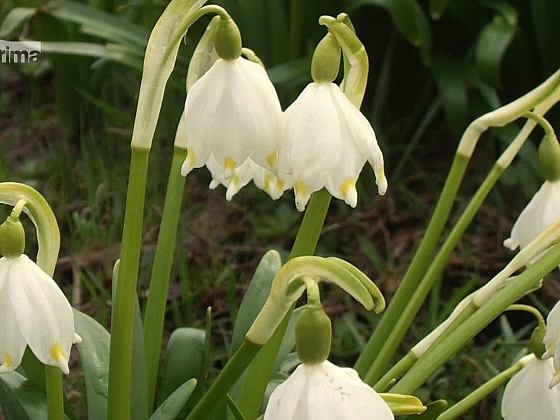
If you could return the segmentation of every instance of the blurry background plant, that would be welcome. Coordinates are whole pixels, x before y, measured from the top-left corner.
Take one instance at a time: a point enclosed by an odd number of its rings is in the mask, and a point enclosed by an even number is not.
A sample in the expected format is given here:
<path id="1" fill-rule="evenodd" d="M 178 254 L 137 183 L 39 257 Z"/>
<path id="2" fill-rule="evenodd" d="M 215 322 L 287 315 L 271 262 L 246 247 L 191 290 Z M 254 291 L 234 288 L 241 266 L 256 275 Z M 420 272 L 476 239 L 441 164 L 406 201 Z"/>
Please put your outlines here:
<path id="1" fill-rule="evenodd" d="M 560 2 L 535 0 L 428 0 L 305 0 L 224 0 L 217 2 L 228 10 L 241 29 L 244 45 L 253 49 L 266 65 L 285 109 L 309 80 L 309 65 L 313 48 L 325 32 L 316 22 L 321 14 L 349 13 L 370 58 L 370 80 L 362 109 L 375 128 L 385 159 L 390 188 L 387 197 L 377 197 L 373 176 L 364 174 L 359 183 L 360 201 L 356 212 L 339 203 L 332 204 L 318 252 L 344 255 L 370 275 L 389 295 L 393 292 L 422 233 L 423 226 L 444 179 L 460 135 L 470 120 L 530 90 L 560 67 L 560 50 L 555 30 L 560 18 Z M 0 6 L 0 40 L 32 39 L 42 41 L 42 56 L 36 64 L 0 64 L 0 180 L 23 181 L 40 189 L 53 205 L 64 237 L 57 275 L 66 283 L 76 305 L 107 323 L 111 268 L 118 252 L 124 204 L 130 138 L 145 46 L 152 27 L 168 2 L 110 0 L 74 1 L 4 0 Z M 186 199 L 177 249 L 177 261 L 169 297 L 169 326 L 202 326 L 206 306 L 212 305 L 214 340 L 226 344 L 220 358 L 227 353 L 241 292 L 264 251 L 272 247 L 282 250 L 289 248 L 300 216 L 293 207 L 291 191 L 274 204 L 263 192 L 249 186 L 230 203 L 225 203 L 223 190 L 209 191 L 206 170 L 187 178 Z M 421 338 L 449 313 L 458 301 L 500 268 L 510 255 L 500 247 L 514 217 L 541 183 L 536 147 L 530 142 L 507 172 L 458 247 L 422 315 L 427 321 L 411 333 Z M 152 257 L 176 125 L 184 104 L 186 70 L 191 53 L 205 27 L 206 21 L 197 23 L 188 34 L 169 83 L 151 156 L 143 260 L 147 266 Z M 455 402 L 501 367 L 504 350 L 516 354 L 527 331 L 516 331 L 503 319 L 485 341 L 473 343 L 466 353 L 433 378 L 432 394 Z M 334 289 L 325 301 L 326 311 L 335 316 L 333 356 L 351 363 L 378 318 L 353 307 Z M 493 129 L 478 149 L 469 177 L 478 183 L 515 128 Z M 546 308 L 560 293 L 548 287 L 537 307 Z M 472 192 L 468 183 L 457 204 L 461 207 Z M 558 126 L 558 111 L 548 114 L 552 124 Z M 497 353 L 493 353 L 497 341 L 509 343 Z M 147 273 L 141 271 L 140 287 L 145 289 Z"/>

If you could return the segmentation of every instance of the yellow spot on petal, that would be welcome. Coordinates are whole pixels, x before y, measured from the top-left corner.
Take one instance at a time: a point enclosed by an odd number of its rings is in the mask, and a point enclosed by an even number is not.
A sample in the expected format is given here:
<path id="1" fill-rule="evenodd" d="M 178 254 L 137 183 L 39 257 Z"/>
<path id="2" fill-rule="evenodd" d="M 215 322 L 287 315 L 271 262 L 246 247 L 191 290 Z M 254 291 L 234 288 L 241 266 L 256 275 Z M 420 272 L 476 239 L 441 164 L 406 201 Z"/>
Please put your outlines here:
<path id="1" fill-rule="evenodd" d="M 342 195 L 346 197 L 351 189 L 355 189 L 356 181 L 356 180 L 352 178 L 348 178 L 342 183 L 341 188 Z"/>
<path id="2" fill-rule="evenodd" d="M 50 355 L 52 359 L 53 359 L 64 374 L 68 374 L 69 372 L 68 364 L 67 355 L 63 349 L 60 342 L 56 342 L 51 346 L 50 351 Z"/>
<path id="3" fill-rule="evenodd" d="M 4 364 L 6 368 L 11 368 L 13 365 L 13 360 L 11 356 L 7 351 L 4 358 Z"/>
<path id="4" fill-rule="evenodd" d="M 235 169 L 236 163 L 234 159 L 230 157 L 226 157 L 224 160 L 224 166 L 227 171 L 232 171 Z"/>
<path id="5" fill-rule="evenodd" d="M 268 155 L 266 159 L 267 162 L 271 168 L 275 168 L 277 161 L 277 155 L 275 150 L 274 152 Z"/>
<path id="6" fill-rule="evenodd" d="M 196 157 L 195 153 L 193 149 L 189 147 L 187 150 L 187 158 L 189 167 L 193 167 L 194 166 L 196 161 Z"/>
<path id="7" fill-rule="evenodd" d="M 297 195 L 304 195 L 302 196 L 308 195 L 308 188 L 306 184 L 301 180 L 297 180 L 294 184 L 294 189 Z"/>
<path id="8" fill-rule="evenodd" d="M 281 191 L 282 191 L 285 184 L 285 183 L 282 179 L 278 178 L 277 181 L 277 188 Z"/>
<path id="9" fill-rule="evenodd" d="M 265 174 L 263 183 L 264 189 L 265 191 L 270 192 L 274 187 L 274 177 L 272 174 L 266 173 L 268 174 Z"/>
<path id="10" fill-rule="evenodd" d="M 60 342 L 57 342 L 51 346 L 50 350 L 50 354 L 53 359 L 57 361 L 65 361 L 66 357 L 65 358 L 65 353 L 61 346 Z"/>

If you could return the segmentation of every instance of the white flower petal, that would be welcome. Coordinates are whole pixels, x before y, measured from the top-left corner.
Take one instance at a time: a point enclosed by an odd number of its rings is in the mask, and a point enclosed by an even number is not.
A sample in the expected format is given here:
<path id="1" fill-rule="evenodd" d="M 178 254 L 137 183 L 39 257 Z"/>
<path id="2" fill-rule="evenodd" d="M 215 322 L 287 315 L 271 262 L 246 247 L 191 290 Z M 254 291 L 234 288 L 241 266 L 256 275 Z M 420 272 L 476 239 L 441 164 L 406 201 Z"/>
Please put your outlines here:
<path id="1" fill-rule="evenodd" d="M 185 119 L 188 136 L 189 154 L 193 149 L 194 156 L 186 167 L 201 167 L 207 160 L 211 153 L 220 165 L 224 166 L 226 179 L 233 175 L 233 170 L 238 167 L 250 156 L 262 166 L 268 166 L 268 158 L 273 156 L 276 149 L 276 133 L 278 121 L 281 114 L 281 107 L 274 88 L 262 66 L 242 58 L 232 61 L 217 60 L 214 64 L 191 88 L 187 96 L 185 107 Z"/>
<path id="2" fill-rule="evenodd" d="M 544 337 L 543 342 L 546 348 L 545 358 L 552 357 L 556 350 L 558 342 L 560 339 L 560 302 L 557 302 L 553 309 L 549 313 L 547 319 L 547 328 L 546 333 Z"/>
<path id="3" fill-rule="evenodd" d="M 26 256 L 22 255 L 15 261 L 10 270 L 9 294 L 12 307 L 19 330 L 33 352 L 42 363 L 59 367 L 64 373 L 68 373 L 68 360 L 72 343 L 75 339 L 73 312 L 67 299 L 55 282 Z"/>
<path id="4" fill-rule="evenodd" d="M 560 218 L 560 181 L 552 182 L 546 181 L 521 213 L 514 225 L 511 232 L 511 238 L 507 240 L 507 245 L 510 249 L 514 249 L 519 245 L 522 249 L 526 246 L 551 224 Z"/>
<path id="5" fill-rule="evenodd" d="M 505 389 L 502 401 L 501 412 L 505 420 L 525 420 L 529 419 L 550 420 L 556 420 L 560 418 L 560 388 L 555 388 L 549 389 L 549 383 L 554 374 L 554 369 L 550 360 L 543 361 L 536 358 L 531 361 L 509 381 Z"/>
<path id="6" fill-rule="evenodd" d="M 265 414 L 265 420 L 298 420 L 302 419 L 313 420 L 345 419 L 364 420 L 374 418 L 378 420 L 394 419 L 392 412 L 380 396 L 370 387 L 362 382 L 355 371 L 345 368 L 340 368 L 327 361 L 317 365 L 300 365 L 290 377 L 274 391 L 270 398 Z"/>
<path id="7" fill-rule="evenodd" d="M 290 178 L 295 190 L 297 209 L 303 210 L 312 193 L 324 187 L 335 197 L 343 200 L 352 207 L 356 206 L 358 197 L 355 185 L 359 175 L 366 161 L 370 162 L 376 175 L 379 193 L 383 194 L 388 186 L 384 175 L 383 156 L 377 142 L 374 131 L 366 118 L 346 97 L 337 85 L 330 83 L 310 83 L 296 100 L 286 111 L 280 121 L 278 156 L 278 177 L 283 180 Z"/>
<path id="8" fill-rule="evenodd" d="M 21 362 L 22 357 L 26 347 L 26 343 L 18 328 L 10 301 L 8 288 L 6 287 L 0 290 L 0 373 L 14 370 Z M 5 271 L 3 274 L 6 275 Z"/>

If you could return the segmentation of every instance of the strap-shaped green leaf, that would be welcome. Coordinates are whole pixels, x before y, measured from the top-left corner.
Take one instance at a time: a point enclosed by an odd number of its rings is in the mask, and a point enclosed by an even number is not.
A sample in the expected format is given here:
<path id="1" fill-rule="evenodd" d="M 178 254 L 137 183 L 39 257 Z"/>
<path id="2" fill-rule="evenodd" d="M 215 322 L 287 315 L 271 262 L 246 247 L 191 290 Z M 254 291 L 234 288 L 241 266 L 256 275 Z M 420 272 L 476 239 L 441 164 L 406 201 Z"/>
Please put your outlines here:
<path id="1" fill-rule="evenodd" d="M 47 410 L 46 395 L 23 376 L 14 371 L 0 374 L 0 402 L 5 420 L 47 420 Z"/>
<path id="2" fill-rule="evenodd" d="M 151 416 L 149 420 L 174 420 L 179 414 L 184 406 L 188 401 L 198 382 L 194 379 L 190 379 L 177 388 L 159 407 Z"/>
<path id="3" fill-rule="evenodd" d="M 234 327 L 230 351 L 230 356 L 234 354 L 245 338 L 246 334 L 265 302 L 270 292 L 273 279 L 276 274 L 280 269 L 282 265 L 280 255 L 277 251 L 268 251 L 261 260 L 256 270 L 241 304 L 238 312 Z"/>
<path id="4" fill-rule="evenodd" d="M 161 371 L 161 377 L 160 400 L 166 400 L 187 381 L 194 378 L 198 384 L 192 391 L 193 394 L 185 408 L 180 411 L 182 419 L 184 418 L 200 398 L 202 394 L 204 384 L 205 360 L 205 331 L 200 329 L 186 327 L 177 329 L 170 335 L 165 358 Z"/>
<path id="5" fill-rule="evenodd" d="M 77 347 L 85 377 L 86 393 L 89 420 L 105 420 L 107 411 L 108 380 L 109 368 L 109 346 L 110 336 L 106 329 L 95 320 L 79 311 L 74 310 L 74 316 L 76 332 L 81 336 L 82 342 Z"/>
<path id="6" fill-rule="evenodd" d="M 496 87 L 500 84 L 500 75 L 503 58 L 517 31 L 517 26 L 500 16 L 495 16 L 492 22 L 485 26 L 480 35 L 476 47 L 475 54 L 476 66 L 483 80 Z"/>
<path id="7" fill-rule="evenodd" d="M 0 26 L 0 39 L 4 39 L 10 37 L 13 32 L 19 28 L 24 25 L 28 18 L 34 14 L 36 10 L 35 8 L 14 8 L 7 14 L 4 20 Z"/>

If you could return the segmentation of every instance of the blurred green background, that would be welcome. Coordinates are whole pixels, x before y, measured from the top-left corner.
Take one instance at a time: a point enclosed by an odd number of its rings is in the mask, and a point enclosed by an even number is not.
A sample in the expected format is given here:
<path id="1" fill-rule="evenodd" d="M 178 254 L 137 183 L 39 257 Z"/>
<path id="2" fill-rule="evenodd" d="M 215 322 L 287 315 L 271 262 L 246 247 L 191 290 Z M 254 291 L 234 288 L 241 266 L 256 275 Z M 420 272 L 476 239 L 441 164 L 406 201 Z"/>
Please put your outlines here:
<path id="1" fill-rule="evenodd" d="M 338 201 L 332 204 L 317 252 L 345 257 L 369 274 L 390 298 L 407 266 L 442 186 L 461 133 L 474 118 L 512 100 L 535 87 L 560 67 L 560 42 L 555 25 L 560 23 L 560 2 L 541 0 L 426 0 L 224 0 L 217 3 L 226 8 L 240 27 L 244 45 L 254 50 L 266 66 L 285 109 L 310 80 L 309 67 L 312 50 L 326 32 L 317 22 L 322 14 L 348 13 L 369 55 L 371 72 L 362 111 L 373 125 L 385 157 L 389 191 L 385 197 L 377 197 L 372 172 L 366 167 L 359 181 L 359 207 L 354 211 Z M 21 181 L 33 186 L 43 193 L 57 214 L 63 237 L 57 277 L 75 306 L 108 324 L 111 268 L 118 256 L 128 172 L 129 146 L 142 67 L 143 53 L 150 31 L 167 2 L 143 0 L 106 0 L 46 2 L 35 0 L 4 0 L 0 6 L 0 40 L 30 39 L 43 42 L 39 61 L 31 64 L 0 64 L 0 181 Z M 168 330 L 185 325 L 201 326 L 206 306 L 214 307 L 215 360 L 225 357 L 239 301 L 256 264 L 267 249 L 289 250 L 302 215 L 295 210 L 291 191 L 275 203 L 252 185 L 246 187 L 228 204 L 223 189 L 208 191 L 209 175 L 204 168 L 188 176 L 169 303 Z M 542 182 L 536 149 L 541 133 L 537 130 L 491 195 L 459 245 L 421 316 L 422 322 L 407 338 L 411 344 L 431 330 L 462 297 L 494 275 L 512 255 L 500 245 L 508 236 L 513 220 Z M 204 18 L 189 30 L 168 86 L 151 155 L 139 292 L 144 297 L 161 214 L 175 130 L 185 99 L 185 79 L 190 55 L 210 18 Z M 459 399 L 510 361 L 523 345 L 528 328 L 519 328 L 531 319 L 516 318 L 514 328 L 503 318 L 433 379 L 427 397 Z M 335 320 L 333 356 L 351 364 L 378 318 L 360 311 L 333 289 L 326 294 L 327 311 Z M 522 121 L 484 135 L 476 152 L 457 203 L 457 215 L 520 125 Z M 560 296 L 557 286 L 547 284 L 531 302 L 545 309 Z M 471 413 L 472 418 L 501 418 L 491 398 Z M 560 123 L 557 108 L 547 116 L 555 127 Z M 36 248 L 29 228 L 29 253 Z"/>

